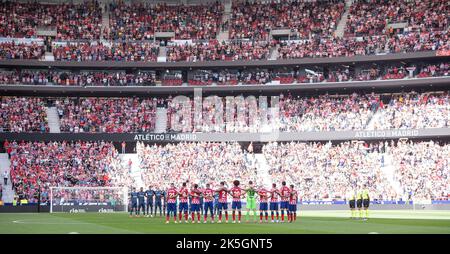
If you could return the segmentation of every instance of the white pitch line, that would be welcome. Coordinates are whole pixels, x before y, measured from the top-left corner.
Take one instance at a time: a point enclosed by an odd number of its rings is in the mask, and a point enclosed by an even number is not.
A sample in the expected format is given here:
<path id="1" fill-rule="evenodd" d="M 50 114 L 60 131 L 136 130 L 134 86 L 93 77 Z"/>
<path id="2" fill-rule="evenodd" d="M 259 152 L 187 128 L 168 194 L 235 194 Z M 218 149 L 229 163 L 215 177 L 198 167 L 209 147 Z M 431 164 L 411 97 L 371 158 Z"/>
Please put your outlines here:
<path id="1" fill-rule="evenodd" d="M 22 220 L 16 220 L 11 222 L 21 224 L 40 224 L 45 225 L 49 224 L 60 225 L 64 224 L 65 225 L 83 225 L 90 224 L 92 223 L 76 222 L 41 222 L 43 221 L 38 222 L 28 221 L 26 222 Z"/>

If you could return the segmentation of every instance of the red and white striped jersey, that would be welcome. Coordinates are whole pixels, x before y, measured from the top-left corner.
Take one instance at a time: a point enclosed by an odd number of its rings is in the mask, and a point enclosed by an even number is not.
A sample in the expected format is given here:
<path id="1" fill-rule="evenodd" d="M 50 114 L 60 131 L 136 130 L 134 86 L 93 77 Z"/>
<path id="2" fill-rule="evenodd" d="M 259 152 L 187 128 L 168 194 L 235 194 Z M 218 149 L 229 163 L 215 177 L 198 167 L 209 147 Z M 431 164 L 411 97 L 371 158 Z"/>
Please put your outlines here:
<path id="1" fill-rule="evenodd" d="M 192 196 L 191 203 L 194 204 L 200 204 L 200 196 L 201 192 L 198 190 L 193 189 L 192 191 L 191 189 L 191 198 Z"/>
<path id="2" fill-rule="evenodd" d="M 280 190 L 281 197 L 281 201 L 289 201 L 290 194 L 290 190 L 289 187 L 285 186 L 283 186 Z"/>
<path id="3" fill-rule="evenodd" d="M 188 189 L 183 187 L 184 188 L 181 188 L 179 192 L 180 198 L 180 203 L 187 203 L 188 201 L 189 195 L 189 191 Z"/>
<path id="4" fill-rule="evenodd" d="M 204 199 L 205 202 L 210 202 L 214 201 L 214 193 L 215 193 L 213 189 L 208 188 L 203 191 Z"/>
<path id="5" fill-rule="evenodd" d="M 295 205 L 296 203 L 297 205 L 298 197 L 298 192 L 295 190 L 291 190 L 290 193 L 290 197 L 289 204 Z"/>
<path id="6" fill-rule="evenodd" d="M 267 190 L 263 188 L 264 189 L 259 189 L 258 191 L 259 199 L 261 203 L 265 203 L 268 202 L 268 197 L 269 191 L 267 191 Z"/>
<path id="7" fill-rule="evenodd" d="M 270 192 L 271 194 L 270 202 L 274 203 L 277 202 L 278 202 L 278 190 L 276 188 L 272 188 Z"/>
<path id="8" fill-rule="evenodd" d="M 232 187 L 230 191 L 233 198 L 233 201 L 236 202 L 241 201 L 242 194 L 244 193 L 244 190 L 239 187 Z"/>
<path id="9" fill-rule="evenodd" d="M 174 188 L 170 188 L 167 190 L 167 194 L 168 200 L 167 198 L 167 203 L 176 203 L 177 201 L 177 197 L 178 193 L 176 189 Z"/>
<path id="10" fill-rule="evenodd" d="M 227 193 L 228 195 L 227 191 L 229 191 L 225 188 L 221 189 L 218 190 L 219 194 L 219 202 L 222 203 L 226 203 L 227 201 Z"/>

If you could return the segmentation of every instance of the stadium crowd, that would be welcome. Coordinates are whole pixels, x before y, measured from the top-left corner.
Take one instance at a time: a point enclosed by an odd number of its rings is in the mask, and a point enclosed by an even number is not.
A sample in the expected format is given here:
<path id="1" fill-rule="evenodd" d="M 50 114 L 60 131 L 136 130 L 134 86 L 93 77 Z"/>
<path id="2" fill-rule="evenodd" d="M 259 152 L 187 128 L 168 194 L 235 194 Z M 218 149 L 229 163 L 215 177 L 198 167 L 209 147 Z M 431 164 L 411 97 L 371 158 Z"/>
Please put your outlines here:
<path id="1" fill-rule="evenodd" d="M 187 143 L 186 142 L 163 145 L 147 145 L 138 141 L 136 150 L 140 160 L 140 168 L 142 168 L 142 179 L 145 186 L 157 186 L 160 188 L 168 188 L 171 183 L 181 184 L 183 182 L 187 181 L 198 184 L 203 187 L 207 182 L 214 186 L 218 186 L 221 181 L 229 183 L 238 178 L 241 182 L 257 181 L 261 178 L 257 175 L 255 165 L 251 163 L 250 155 L 243 151 L 237 142 L 224 142 L 220 143 L 208 142 Z"/>
<path id="2" fill-rule="evenodd" d="M 45 99 L 40 98 L 14 97 L 0 97 L 1 102 L 0 107 L 0 132 L 48 132 L 49 129 L 46 111 L 46 106 Z"/>
<path id="3" fill-rule="evenodd" d="M 192 182 L 203 186 L 207 183 L 217 186 L 221 180 L 230 183 L 236 178 L 244 182 L 251 180 L 260 186 L 267 182 L 279 182 L 284 180 L 296 186 L 303 201 L 316 200 L 342 200 L 346 198 L 346 194 L 365 184 L 369 187 L 372 200 L 394 200 L 414 198 L 419 199 L 447 200 L 450 196 L 449 187 L 450 144 L 438 144 L 432 141 L 382 141 L 370 143 L 359 141 L 348 141 L 337 144 L 308 142 L 269 143 L 263 146 L 262 152 L 268 164 L 269 181 L 259 174 L 257 168 L 258 163 L 252 151 L 243 149 L 238 143 L 232 142 L 215 143 L 211 142 L 185 142 L 162 145 L 150 145 L 138 142 L 136 149 L 142 171 L 141 177 L 144 185 L 159 188 L 167 188 L 170 183 Z M 55 142 L 20 142 L 12 141 L 7 143 L 7 151 L 11 158 L 11 177 L 12 185 L 18 195 L 32 202 L 36 201 L 40 189 L 43 203 L 49 200 L 49 186 L 69 187 L 74 186 L 134 186 L 135 182 L 131 175 L 130 164 L 122 161 L 112 143 L 101 141 L 95 142 L 69 141 Z M 83 193 L 77 193 L 77 200 L 106 200 L 100 197 L 91 198 L 91 192 L 87 192 L 85 197 Z M 393 181 L 399 182 L 399 189 L 387 177 L 384 167 L 394 168 Z M 61 191 L 61 195 L 54 193 L 58 197 L 70 198 L 71 192 Z"/>
<path id="4" fill-rule="evenodd" d="M 118 2 L 110 3 L 108 8 L 111 12 L 110 19 L 110 30 L 106 31 L 105 37 L 114 40 L 146 40 L 151 39 L 155 36 L 155 32 L 175 32 L 175 39 L 214 39 L 220 30 L 224 6 L 219 1 L 206 4 L 194 5 L 170 5 L 162 3 L 158 4 L 142 3 L 135 3 L 127 4 L 122 1 Z"/>
<path id="5" fill-rule="evenodd" d="M 424 142 L 415 142 L 411 140 L 409 141 L 400 141 L 388 151 L 393 158 L 393 168 L 395 169 L 394 176 L 397 181 L 399 181 L 402 188 L 402 192 L 419 199 L 449 200 L 450 196 L 450 144 L 440 144 L 434 141 Z"/>
<path id="6" fill-rule="evenodd" d="M 113 43 L 105 42 L 97 42 L 69 42 L 64 45 L 55 45 L 53 48 L 53 53 L 55 61 L 124 61 L 128 62 L 133 61 L 139 61 L 156 62 L 158 54 L 158 44 L 153 42 L 111 42 Z"/>
<path id="7" fill-rule="evenodd" d="M 148 132 L 154 130 L 156 117 L 156 106 L 158 102 L 157 98 L 150 99 L 128 98 L 81 98 L 77 100 L 66 98 L 67 99 L 56 100 L 55 104 L 57 108 L 60 118 L 60 128 L 61 132 L 100 132 L 105 133 Z"/>
<path id="8" fill-rule="evenodd" d="M 409 0 L 389 1 L 378 0 L 374 1 L 362 0 L 358 0 L 353 2 L 350 8 L 349 15 L 347 22 L 346 33 L 347 36 L 361 36 L 383 34 L 394 34 L 398 31 L 387 24 L 406 23 L 405 30 L 420 30 L 437 31 L 447 29 L 449 24 L 448 12 L 450 11 L 450 6 L 447 1 L 443 0 L 408 1 Z"/>
<path id="9" fill-rule="evenodd" d="M 358 66 L 358 69 L 349 66 L 343 67 L 334 67 L 325 68 L 317 67 L 270 69 L 248 69 L 197 70 L 187 74 L 188 85 L 198 86 L 218 85 L 253 85 L 276 84 L 277 80 L 281 84 L 316 83 L 325 82 L 344 82 L 378 80 L 442 77 L 449 76 L 449 62 L 437 62 L 435 63 L 420 63 L 408 64 L 394 63 L 386 65 Z M 172 71 L 157 73 L 155 71 L 139 70 L 133 72 L 105 70 L 93 71 L 78 71 L 31 69 L 5 69 L 0 71 L 0 84 L 11 85 L 55 85 L 78 86 L 140 86 L 155 85 L 160 81 L 163 86 L 178 86 L 183 84 L 183 73 L 179 71 Z M 308 68 L 313 69 L 313 73 Z"/>
<path id="10" fill-rule="evenodd" d="M 0 42 L 0 60 L 19 59 L 41 59 L 44 54 L 44 46 L 38 43 L 32 42 L 34 43 L 24 43 L 12 41 L 13 42 Z"/>
<path id="11" fill-rule="evenodd" d="M 200 132 L 260 132 L 275 131 L 290 132 L 368 130 L 442 128 L 448 128 L 450 124 L 450 103 L 448 91 L 422 93 L 412 92 L 397 94 L 357 94 L 359 93 L 337 95 L 299 96 L 288 93 L 279 95 L 278 101 L 268 101 L 269 105 L 266 119 L 260 114 L 254 115 L 261 102 L 255 97 L 236 96 L 231 98 L 214 96 L 200 102 L 202 113 L 201 118 L 194 110 L 194 101 L 191 97 L 186 104 L 173 101 L 174 97 L 162 98 L 153 97 L 149 98 L 60 98 L 48 101 L 42 98 L 14 97 L 3 97 L 0 109 L 0 131 L 9 132 L 49 132 L 46 107 L 55 104 L 60 118 L 60 131 L 65 132 L 101 132 L 108 133 L 147 132 L 155 130 L 156 107 L 167 107 L 167 131 Z M 223 122 L 217 120 L 218 115 L 222 117 Z M 181 122 L 182 130 L 177 129 Z M 182 115 L 179 119 L 174 115 Z"/>
<path id="12" fill-rule="evenodd" d="M 220 60 L 225 61 L 250 60 L 263 60 L 269 58 L 271 49 L 274 45 L 274 42 L 260 41 L 239 41 L 219 42 L 216 40 L 211 40 L 204 43 L 185 44 L 169 46 L 167 53 L 167 61 L 172 62 L 177 62 L 184 61 L 188 62 L 209 61 L 216 61 Z"/>
<path id="13" fill-rule="evenodd" d="M 341 38 L 336 37 L 332 38 L 320 38 L 308 40 L 304 40 L 285 42 L 281 42 L 278 51 L 280 59 L 314 58 L 323 57 L 348 57 L 360 55 L 368 55 L 392 53 L 404 53 L 435 50 L 442 49 L 446 49 L 450 48 L 449 31 L 437 31 L 435 32 L 412 32 L 390 36 L 380 35 L 362 37 L 362 39 L 345 37 Z"/>
<path id="14" fill-rule="evenodd" d="M 269 165 L 269 173 L 273 182 L 279 182 L 283 180 L 295 184 L 303 200 L 343 200 L 348 192 L 360 187 L 364 184 L 368 184 L 372 199 L 393 200 L 397 199 L 397 194 L 381 171 L 383 146 L 383 142 L 376 144 L 369 144 L 347 141 L 337 145 L 318 143 L 303 143 L 299 142 L 281 143 L 273 142 L 264 146 L 262 150 L 265 157 Z"/>
<path id="15" fill-rule="evenodd" d="M 167 58 L 170 62 L 186 61 L 190 62 L 224 60 L 259 60 L 269 58 L 271 50 L 280 45 L 278 49 L 279 59 L 290 59 L 312 57 L 331 57 L 411 52 L 435 50 L 449 50 L 449 4 L 444 0 L 434 0 L 416 1 L 402 0 L 397 2 L 357 0 L 351 5 L 345 30 L 347 36 L 341 38 L 336 35 L 336 27 L 344 11 L 344 0 L 316 1 L 293 0 L 276 2 L 259 2 L 237 1 L 233 2 L 229 23 L 223 23 L 224 7 L 219 1 L 201 5 L 180 5 L 114 2 L 104 6 L 109 13 L 109 26 L 102 27 L 102 8 L 96 0 L 90 0 L 83 3 L 53 4 L 4 2 L 0 3 L 0 36 L 16 38 L 37 38 L 37 28 L 56 27 L 56 41 L 66 41 L 61 44 L 54 44 L 52 50 L 56 61 L 156 61 L 159 49 L 159 41 L 154 41 L 156 32 L 172 31 L 175 35 L 174 40 L 189 40 L 184 44 L 169 43 Z M 44 50 L 42 45 L 2 42 L 0 46 L 0 59 L 38 59 L 42 57 Z M 276 41 L 269 36 L 273 29 L 290 29 L 289 41 Z M 219 41 L 219 32 L 229 26 L 229 41 Z M 406 23 L 404 28 L 394 28 L 396 23 Z"/>
<path id="16" fill-rule="evenodd" d="M 16 85 L 20 84 L 29 85 L 54 85 L 77 86 L 129 86 L 134 85 L 138 86 L 149 85 L 154 85 L 156 81 L 156 76 L 154 72 L 148 72 L 140 71 L 136 73 L 127 73 L 124 71 L 87 71 L 75 72 L 60 70 L 51 71 L 43 70 L 33 70 L 28 70 L 0 71 L 0 84 L 9 84 Z"/>
<path id="17" fill-rule="evenodd" d="M 272 29 L 288 29 L 298 34 L 299 38 L 308 38 L 314 35 L 315 36 L 325 37 L 333 35 L 334 32 L 344 10 L 344 1 L 340 0 L 326 1 L 308 1 L 290 0 L 288 1 L 274 1 L 263 3 L 261 2 L 237 1 L 233 3 L 230 21 L 230 38 L 235 39 L 251 38 L 257 40 L 267 40 Z"/>
<path id="18" fill-rule="evenodd" d="M 49 196 L 49 187 L 92 186 L 127 186 L 132 183 L 126 167 L 123 166 L 117 152 L 112 143 L 103 141 L 95 142 L 86 142 L 82 141 L 72 142 L 67 141 L 57 142 L 19 142 L 13 141 L 9 143 L 9 154 L 11 158 L 10 174 L 14 189 L 17 195 L 27 199 L 31 202 L 36 202 L 39 189 L 41 192 L 41 201 L 44 202 L 48 200 Z"/>
<path id="19" fill-rule="evenodd" d="M 364 129 L 378 108 L 383 105 L 378 95 L 359 95 L 355 93 L 347 96 L 337 96 L 335 97 L 327 95 L 316 97 L 306 98 L 308 97 L 301 98 L 288 95 L 285 97 L 280 98 L 280 131 L 333 131 L 356 130 Z"/>
<path id="20" fill-rule="evenodd" d="M 37 32 L 38 27 L 56 29 L 56 39 L 61 40 L 86 39 L 92 40 L 100 38 L 102 14 L 102 10 L 98 2 L 94 0 L 89 0 L 79 4 L 69 3 L 48 4 L 36 2 L 38 1 L 23 3 L 12 1 L 0 1 L 0 37 L 31 38 L 38 37 Z"/>
<path id="21" fill-rule="evenodd" d="M 428 93 L 405 93 L 392 96 L 389 104 L 379 110 L 380 117 L 376 118 L 373 124 L 373 129 L 411 129 L 434 128 L 446 128 L 450 127 L 450 98 L 448 92 L 440 94 Z"/>

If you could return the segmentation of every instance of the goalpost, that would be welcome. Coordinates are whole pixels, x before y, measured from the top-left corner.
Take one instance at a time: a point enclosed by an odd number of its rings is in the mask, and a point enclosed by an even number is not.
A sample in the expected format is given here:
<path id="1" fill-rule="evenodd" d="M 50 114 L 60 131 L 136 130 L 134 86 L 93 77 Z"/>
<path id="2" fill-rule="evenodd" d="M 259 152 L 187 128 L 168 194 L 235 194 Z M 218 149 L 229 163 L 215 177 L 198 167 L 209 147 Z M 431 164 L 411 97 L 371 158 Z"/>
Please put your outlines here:
<path id="1" fill-rule="evenodd" d="M 97 212 L 99 213 L 128 212 L 128 187 L 50 187 L 50 213 L 59 212 L 77 213 L 92 212 Z"/>

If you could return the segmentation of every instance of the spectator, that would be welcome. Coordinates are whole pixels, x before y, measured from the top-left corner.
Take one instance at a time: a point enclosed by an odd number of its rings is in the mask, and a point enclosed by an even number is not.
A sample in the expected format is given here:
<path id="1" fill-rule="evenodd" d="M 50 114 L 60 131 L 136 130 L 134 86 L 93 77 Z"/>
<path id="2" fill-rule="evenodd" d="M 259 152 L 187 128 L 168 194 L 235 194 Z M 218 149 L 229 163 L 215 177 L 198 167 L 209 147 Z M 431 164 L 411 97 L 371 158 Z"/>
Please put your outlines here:
<path id="1" fill-rule="evenodd" d="M 122 152 L 122 154 L 125 154 L 126 152 L 126 143 L 124 140 L 121 144 Z"/>

